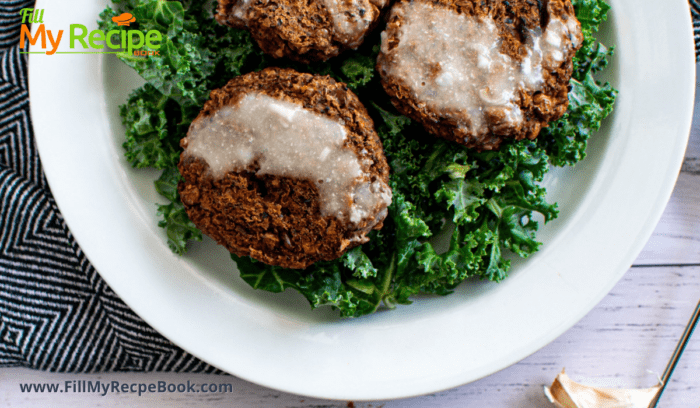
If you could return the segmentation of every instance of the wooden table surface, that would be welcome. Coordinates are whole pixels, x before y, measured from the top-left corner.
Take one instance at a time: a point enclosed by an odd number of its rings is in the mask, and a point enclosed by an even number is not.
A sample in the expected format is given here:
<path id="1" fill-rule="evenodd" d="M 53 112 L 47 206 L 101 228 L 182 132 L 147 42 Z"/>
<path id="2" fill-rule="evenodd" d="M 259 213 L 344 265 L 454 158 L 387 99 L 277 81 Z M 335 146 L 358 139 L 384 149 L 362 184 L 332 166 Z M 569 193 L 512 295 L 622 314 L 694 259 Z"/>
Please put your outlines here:
<path id="1" fill-rule="evenodd" d="M 588 384 L 610 387 L 639 388 L 655 385 L 700 297 L 700 106 L 697 95 L 694 122 L 684 164 L 672 197 L 651 239 L 624 277 L 598 306 L 570 330 L 544 348 L 513 366 L 479 381 L 446 391 L 409 399 L 389 401 L 359 402 L 317 400 L 264 388 L 233 377 L 189 374 L 107 374 L 91 375 L 57 374 L 12 368 L 0 369 L 0 405 L 11 407 L 65 407 L 88 406 L 171 407 L 210 407 L 214 406 L 247 407 L 386 407 L 503 407 L 524 408 L 553 407 L 543 395 L 543 386 L 550 383 L 564 366 L 574 380 Z M 184 383 L 227 383 L 232 385 L 232 393 L 158 393 L 141 395 L 108 393 L 105 397 L 94 393 L 78 394 L 22 393 L 18 384 L 30 382 L 62 382 L 71 380 L 116 381 L 123 383 Z M 700 407 L 700 330 L 690 343 L 658 407 Z"/>

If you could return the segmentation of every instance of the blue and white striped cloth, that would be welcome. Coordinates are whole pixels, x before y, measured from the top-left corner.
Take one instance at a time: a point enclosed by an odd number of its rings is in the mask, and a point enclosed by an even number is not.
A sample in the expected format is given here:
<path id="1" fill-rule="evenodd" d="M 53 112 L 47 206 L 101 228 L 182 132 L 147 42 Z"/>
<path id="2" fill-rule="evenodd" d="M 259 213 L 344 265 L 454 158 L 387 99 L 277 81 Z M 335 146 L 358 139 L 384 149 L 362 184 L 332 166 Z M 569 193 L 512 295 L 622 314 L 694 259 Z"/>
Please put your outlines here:
<path id="1" fill-rule="evenodd" d="M 689 0 L 693 22 L 693 26 L 695 45 L 696 61 L 700 61 L 700 1 L 696 0 Z"/>

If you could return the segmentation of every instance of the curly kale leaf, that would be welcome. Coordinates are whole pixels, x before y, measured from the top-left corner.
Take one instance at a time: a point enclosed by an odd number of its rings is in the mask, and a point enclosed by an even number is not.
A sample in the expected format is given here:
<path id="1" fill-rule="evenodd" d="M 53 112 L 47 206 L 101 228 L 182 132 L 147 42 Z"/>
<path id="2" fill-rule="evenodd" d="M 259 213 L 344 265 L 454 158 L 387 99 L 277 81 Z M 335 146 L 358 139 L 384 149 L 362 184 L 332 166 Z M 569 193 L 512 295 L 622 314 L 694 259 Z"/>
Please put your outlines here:
<path id="1" fill-rule="evenodd" d="M 445 201 L 454 214 L 453 219 L 454 223 L 471 222 L 479 217 L 478 209 L 485 203 L 484 192 L 484 186 L 476 180 L 466 180 L 461 178 L 442 183 L 442 188 L 435 194 L 438 200 Z"/>
<path id="2" fill-rule="evenodd" d="M 123 144 L 126 158 L 136 168 L 151 167 L 162 169 L 176 165 L 179 158 L 179 141 L 186 131 L 180 124 L 178 120 L 182 113 L 178 105 L 167 96 L 159 92 L 151 84 L 147 84 L 135 90 L 130 94 L 127 104 L 120 106 L 120 112 L 126 131 L 126 139 Z"/>
<path id="3" fill-rule="evenodd" d="M 575 79 L 571 80 L 572 89 L 569 93 L 569 108 L 567 112 L 561 119 L 550 124 L 548 128 L 543 129 L 539 138 L 539 143 L 548 151 L 552 163 L 557 166 L 572 165 L 584 159 L 586 155 L 585 151 L 587 142 L 591 135 L 600 129 L 603 119 L 609 115 L 612 111 L 617 92 L 609 83 L 599 84 L 590 71 L 581 83 Z"/>
<path id="4" fill-rule="evenodd" d="M 581 24 L 584 31 L 589 35 L 598 30 L 599 27 L 607 18 L 608 11 L 610 10 L 610 6 L 602 0 L 571 0 L 574 7 L 576 16 Z"/>
<path id="5" fill-rule="evenodd" d="M 343 317 L 350 317 L 373 313 L 380 305 L 385 287 L 374 285 L 387 280 L 376 280 L 374 276 L 363 279 L 354 278 L 347 269 L 342 268 L 342 262 L 347 259 L 348 253 L 340 261 L 326 262 L 319 262 L 304 270 L 296 270 L 267 265 L 247 257 L 238 257 L 232 253 L 231 258 L 235 261 L 240 271 L 241 278 L 254 288 L 277 293 L 281 292 L 288 288 L 296 290 L 306 297 L 313 309 L 322 306 L 330 306 L 338 310 Z"/>
<path id="6" fill-rule="evenodd" d="M 159 222 L 159 227 L 164 228 L 168 239 L 168 244 L 172 251 L 180 255 L 186 253 L 186 245 L 189 240 L 202 241 L 202 233 L 189 218 L 177 192 L 177 184 L 181 180 L 181 176 L 177 168 L 173 166 L 165 169 L 155 184 L 156 191 L 171 202 L 165 205 L 157 205 L 158 209 L 158 213 L 162 218 Z"/>
<path id="7" fill-rule="evenodd" d="M 356 247 L 347 252 L 343 258 L 343 265 L 350 270 L 352 270 L 355 277 L 360 278 L 376 277 L 378 271 L 373 265 L 371 259 L 363 252 L 361 247 Z"/>

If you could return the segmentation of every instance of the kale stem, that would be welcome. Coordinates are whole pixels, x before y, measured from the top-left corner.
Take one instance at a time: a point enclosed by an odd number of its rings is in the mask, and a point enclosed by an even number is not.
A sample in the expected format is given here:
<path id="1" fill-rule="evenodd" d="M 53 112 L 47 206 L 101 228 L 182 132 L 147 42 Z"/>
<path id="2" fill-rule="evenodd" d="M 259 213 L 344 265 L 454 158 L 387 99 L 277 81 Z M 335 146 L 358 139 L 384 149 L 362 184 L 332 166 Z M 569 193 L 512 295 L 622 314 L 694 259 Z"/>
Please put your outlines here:
<path id="1" fill-rule="evenodd" d="M 442 156 L 446 149 L 447 149 L 447 143 L 443 143 L 439 145 L 438 146 L 435 150 L 429 157 L 424 166 L 425 169 L 429 172 L 433 169 L 435 161 L 436 161 L 438 157 Z"/>
<path id="2" fill-rule="evenodd" d="M 602 44 L 598 42 L 596 49 L 595 55 L 592 56 L 588 61 L 588 63 L 585 71 L 583 75 L 582 74 L 582 79 L 585 79 L 587 76 L 591 71 L 594 63 L 600 54 L 601 52 L 601 48 Z"/>
<path id="3" fill-rule="evenodd" d="M 395 270 L 397 257 L 397 253 L 395 250 L 392 255 L 391 261 L 387 269 L 383 278 L 381 290 L 382 298 L 386 295 L 390 288 L 394 270 Z"/>
<path id="4" fill-rule="evenodd" d="M 487 201 L 486 206 L 491 212 L 499 218 L 499 220 L 502 218 L 503 214 L 503 210 L 493 198 L 492 198 Z"/>
<path id="5" fill-rule="evenodd" d="M 383 302 L 387 307 L 392 308 L 392 303 L 387 302 L 386 298 L 389 294 L 394 271 L 396 269 L 397 253 L 395 250 L 392 255 L 390 263 L 384 272 L 384 276 L 382 278 L 381 287 L 377 289 L 379 289 L 379 296 L 372 312 L 373 313 L 378 309 L 379 305 Z"/>

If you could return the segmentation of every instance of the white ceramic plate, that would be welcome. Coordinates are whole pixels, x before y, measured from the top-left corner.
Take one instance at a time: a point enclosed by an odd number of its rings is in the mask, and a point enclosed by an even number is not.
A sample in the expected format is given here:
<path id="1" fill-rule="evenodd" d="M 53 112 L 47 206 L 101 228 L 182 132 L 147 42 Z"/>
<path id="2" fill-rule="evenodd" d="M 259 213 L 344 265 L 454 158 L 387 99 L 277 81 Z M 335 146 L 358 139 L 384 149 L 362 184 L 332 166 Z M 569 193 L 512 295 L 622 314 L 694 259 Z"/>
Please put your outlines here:
<path id="1" fill-rule="evenodd" d="M 555 171 L 547 180 L 551 198 L 559 202 L 563 216 L 543 229 L 544 250 L 526 261 L 517 262 L 509 278 L 502 283 L 467 282 L 453 296 L 419 298 L 413 305 L 355 320 L 338 320 L 330 310 L 311 311 L 302 296 L 290 292 L 278 295 L 255 291 L 242 281 L 226 252 L 209 241 L 194 246 L 186 258 L 172 255 L 162 230 L 157 227 L 154 202 L 159 200 L 151 184 L 158 173 L 132 170 L 123 158 L 121 146 L 124 131 L 118 117 L 118 106 L 141 81 L 113 56 L 79 55 L 30 55 L 31 112 L 41 157 L 53 194 L 74 236 L 98 271 L 131 308 L 167 338 L 207 362 L 244 379 L 276 389 L 315 397 L 358 400 L 408 397 L 458 386 L 498 371 L 535 352 L 568 329 L 598 303 L 626 271 L 650 235 L 670 196 L 682 159 L 690 127 L 695 77 L 692 35 L 687 0 L 609 0 L 613 8 L 602 37 L 618 46 L 608 77 L 621 92 L 614 115 L 590 144 L 589 157 L 573 170 Z M 74 0 L 69 7 L 56 1 L 39 0 L 48 29 L 67 29 L 72 22 L 93 25 L 106 1 Z"/>

